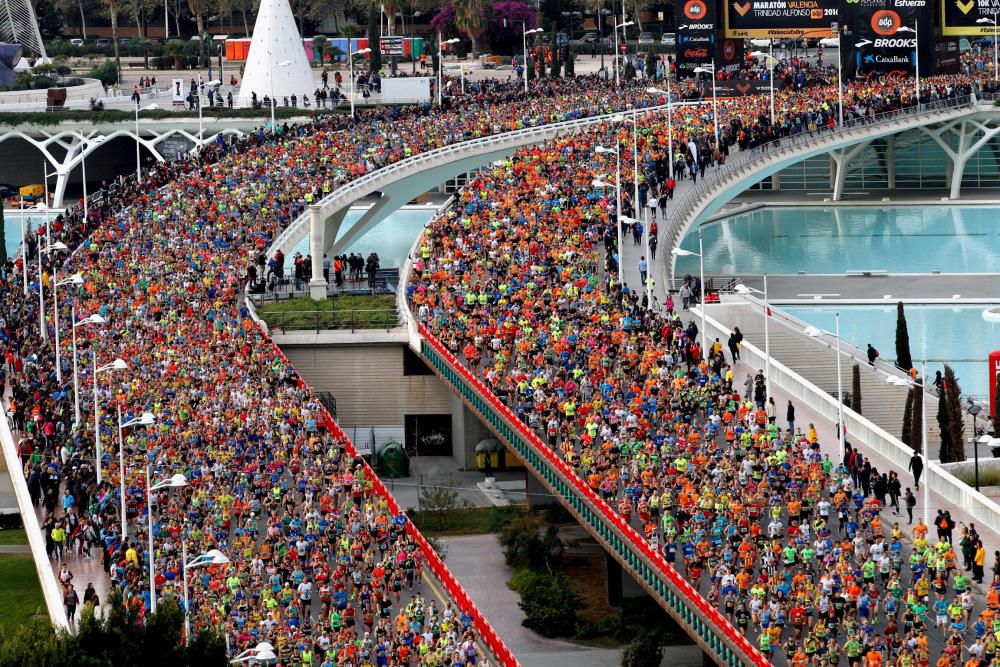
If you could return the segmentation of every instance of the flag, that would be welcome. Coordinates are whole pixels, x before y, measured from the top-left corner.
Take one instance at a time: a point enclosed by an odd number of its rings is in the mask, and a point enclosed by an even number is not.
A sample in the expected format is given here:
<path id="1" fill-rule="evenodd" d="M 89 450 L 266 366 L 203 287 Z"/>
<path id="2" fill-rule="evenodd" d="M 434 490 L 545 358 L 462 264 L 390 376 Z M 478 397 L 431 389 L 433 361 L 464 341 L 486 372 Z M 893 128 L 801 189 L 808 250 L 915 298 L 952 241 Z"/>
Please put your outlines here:
<path id="1" fill-rule="evenodd" d="M 769 317 L 773 316 L 771 310 L 769 306 L 766 306 L 766 315 Z"/>

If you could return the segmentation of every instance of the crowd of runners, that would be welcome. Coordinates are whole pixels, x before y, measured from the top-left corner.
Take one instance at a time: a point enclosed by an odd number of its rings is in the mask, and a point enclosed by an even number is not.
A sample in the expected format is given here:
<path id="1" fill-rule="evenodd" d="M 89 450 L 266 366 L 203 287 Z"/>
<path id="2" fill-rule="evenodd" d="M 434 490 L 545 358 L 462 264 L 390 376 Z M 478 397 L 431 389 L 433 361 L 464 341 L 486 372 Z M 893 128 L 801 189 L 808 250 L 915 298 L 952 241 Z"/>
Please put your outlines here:
<path id="1" fill-rule="evenodd" d="M 659 118 L 639 118 L 640 201 L 632 202 L 631 124 L 610 125 L 519 151 L 513 158 L 480 172 L 423 234 L 407 294 L 413 310 L 447 348 L 480 374 L 486 385 L 681 572 L 772 660 L 793 665 L 938 665 L 1000 665 L 1000 561 L 991 580 L 984 580 L 986 552 L 974 525 L 960 526 L 940 512 L 930 534 L 921 517 L 911 524 L 916 488 L 906 487 L 895 471 L 875 469 L 863 453 L 849 446 L 842 461 L 822 455 L 815 426 L 794 422 L 794 410 L 769 401 L 764 373 L 753 368 L 747 384 L 735 378 L 739 341 L 715 341 L 706 352 L 700 347 L 697 323 L 685 314 L 690 288 L 682 305 L 671 297 L 649 309 L 643 285 L 619 285 L 615 195 L 602 181 L 614 180 L 614 155 L 596 148 L 623 145 L 623 215 L 630 217 L 652 200 L 669 214 L 674 183 L 667 166 L 672 160 L 695 177 L 722 164 L 727 153 L 774 137 L 832 125 L 837 120 L 835 86 L 780 93 L 777 126 L 770 126 L 767 98 L 746 98 L 726 104 L 716 149 L 710 115 L 684 109 L 675 114 L 674 159 L 668 158 L 666 129 Z M 910 81 L 851 83 L 845 94 L 847 118 L 862 118 L 912 104 Z M 929 79 L 924 102 L 970 93 L 970 78 Z"/>
<path id="2" fill-rule="evenodd" d="M 637 82 L 615 92 L 595 78 L 539 81 L 527 97 L 512 83 L 475 88 L 458 109 L 425 106 L 360 113 L 357 121 L 338 116 L 207 145 L 193 159 L 147 167 L 143 184 L 122 179 L 93 200 L 86 220 L 78 207 L 27 238 L 23 255 L 5 266 L 0 284 L 4 393 L 24 467 L 55 560 L 70 552 L 99 557 L 135 620 L 151 611 L 150 565 L 157 598 L 182 597 L 183 559 L 218 549 L 230 562 L 187 572 L 192 626 L 224 628 L 234 653 L 267 639 L 285 664 L 474 664 L 479 658 L 472 611 L 423 597 L 418 590 L 425 557 L 408 526 L 373 489 L 371 472 L 338 434 L 326 428 L 322 407 L 250 317 L 241 296 L 249 274 L 263 275 L 269 241 L 312 203 L 347 181 L 418 152 L 511 129 L 659 103 Z M 747 564 L 758 587 L 788 568 L 768 561 L 774 542 L 739 532 L 740 513 L 718 510 L 732 501 L 759 508 L 770 490 L 826 488 L 840 475 L 768 429 L 734 431 L 745 414 L 729 391 L 722 358 L 698 366 L 689 331 L 641 309 L 635 293 L 603 284 L 601 257 L 613 258 L 610 199 L 590 186 L 600 166 L 593 161 L 594 136 L 627 130 L 610 126 L 528 151 L 475 181 L 456 210 L 432 229 L 412 295 L 426 319 L 458 350 L 471 345 L 488 359 L 487 377 L 537 427 L 556 432 L 552 442 L 620 509 L 632 512 L 663 549 L 672 544 L 690 572 L 720 572 L 702 542 L 730 544 L 729 562 Z M 833 123 L 832 88 L 783 93 L 779 123 L 771 127 L 760 98 L 746 98 L 720 106 L 721 143 L 715 148 L 710 104 L 674 109 L 676 159 L 701 170 L 720 163 L 732 148 Z M 850 86 L 847 115 L 861 117 L 912 104 L 907 81 Z M 657 196 L 664 184 L 666 131 L 660 116 L 641 119 L 646 193 Z M 60 367 L 56 369 L 52 285 L 77 272 L 85 282 L 60 289 Z M 781 588 L 768 586 L 764 597 L 739 595 L 761 625 Z M 812 503 L 776 538 L 780 543 L 810 536 Z M 101 480 L 97 480 L 91 392 L 96 376 L 101 438 Z M 852 561 L 840 545 L 811 555 L 813 566 Z M 710 404 L 738 415 L 703 429 L 702 409 Z M 927 99 L 963 93 L 962 86 L 928 80 Z M 183 473 L 186 485 L 153 492 L 150 509 L 147 486 Z M 735 483 L 712 495 L 726 478 L 763 480 L 752 495 Z M 74 395 L 72 329 L 77 331 L 80 395 Z M 47 296 L 46 336 L 39 331 L 38 285 Z M 121 428 L 147 411 L 155 423 Z M 145 545 L 150 510 L 154 545 L 151 555 Z M 782 647 L 791 635 L 778 632 L 771 644 Z M 98 314 L 105 323 L 73 324 Z M 30 285 L 21 287 L 26 258 Z M 59 240 L 73 255 L 52 248 Z M 730 453 L 744 452 L 741 466 Z"/>

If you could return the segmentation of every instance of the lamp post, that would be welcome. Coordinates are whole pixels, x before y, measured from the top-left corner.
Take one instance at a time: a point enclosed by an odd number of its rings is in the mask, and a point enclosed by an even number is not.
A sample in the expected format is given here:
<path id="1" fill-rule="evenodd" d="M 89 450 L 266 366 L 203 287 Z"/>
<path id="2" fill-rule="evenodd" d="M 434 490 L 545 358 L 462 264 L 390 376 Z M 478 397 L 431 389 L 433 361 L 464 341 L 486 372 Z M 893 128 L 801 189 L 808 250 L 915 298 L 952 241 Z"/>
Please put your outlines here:
<path id="1" fill-rule="evenodd" d="M 157 104 L 153 103 L 141 108 L 137 100 L 134 111 L 135 111 L 135 127 L 136 149 L 136 171 L 137 183 L 142 184 L 143 182 L 141 168 L 140 145 L 139 116 L 140 110 L 154 110 L 159 108 Z"/>
<path id="2" fill-rule="evenodd" d="M 120 471 L 119 469 L 120 487 L 120 516 L 122 527 L 122 542 L 127 538 L 127 524 L 125 494 L 125 484 L 126 472 L 124 454 L 123 429 L 134 426 L 149 426 L 155 423 L 155 417 L 152 413 L 144 412 L 140 417 L 134 418 L 128 421 L 123 421 L 121 415 L 121 403 L 117 402 L 118 424 L 119 456 Z M 124 361 L 122 368 L 126 368 Z"/>
<path id="3" fill-rule="evenodd" d="M 84 216 L 85 220 L 89 220 L 89 201 L 87 187 L 86 156 L 86 148 L 81 155 L 83 198 Z M 88 138 L 84 138 L 81 133 L 81 136 L 87 144 L 100 144 L 107 138 L 102 135 L 98 135 Z"/>
<path id="4" fill-rule="evenodd" d="M 79 391 L 78 359 L 76 335 L 76 328 L 80 326 L 91 324 L 102 324 L 106 322 L 105 318 L 98 314 L 94 314 L 86 318 L 77 321 L 76 317 L 75 302 L 71 310 L 72 328 L 73 371 L 74 393 L 74 407 L 75 423 L 79 425 L 81 417 Z M 101 470 L 98 464 L 97 471 Z M 98 473 L 98 484 L 100 476 Z"/>
<path id="5" fill-rule="evenodd" d="M 364 48 L 350 54 L 349 61 L 351 82 L 351 92 L 350 107 L 352 120 L 355 116 L 355 95 L 354 72 L 353 64 L 354 60 L 354 56 L 360 55 L 363 56 L 371 52 L 371 48 Z"/>
<path id="6" fill-rule="evenodd" d="M 773 56 L 773 40 L 771 40 L 772 45 L 769 49 L 769 53 L 766 54 L 761 51 L 754 51 L 749 54 L 753 57 L 758 57 L 762 58 L 768 63 L 769 73 L 769 91 L 770 113 L 770 120 L 773 129 L 775 121 L 774 90 L 774 71 L 773 67 L 776 60 Z"/>
<path id="7" fill-rule="evenodd" d="M 623 15 L 623 23 L 619 25 L 616 23 L 614 32 L 615 42 L 615 81 L 616 87 L 620 87 L 620 51 L 618 41 L 618 31 L 620 28 L 623 32 L 623 38 L 627 50 L 627 40 L 624 30 L 628 27 L 634 25 L 634 21 L 624 21 L 624 13 Z"/>
<path id="8" fill-rule="evenodd" d="M 197 146 L 197 150 L 200 151 L 204 141 L 203 136 L 203 124 L 202 101 L 201 87 L 196 88 L 198 92 L 197 96 L 198 116 L 199 126 Z M 210 88 L 217 88 L 223 83 L 217 79 L 213 79 L 204 84 Z"/>
<path id="9" fill-rule="evenodd" d="M 524 77 L 524 91 L 527 95 L 529 91 L 528 84 L 528 70 L 527 66 L 528 62 L 527 36 L 539 33 L 544 31 L 540 28 L 535 28 L 530 30 L 523 30 L 523 37 Z"/>
<path id="10" fill-rule="evenodd" d="M 126 370 L 127 364 L 123 359 L 117 359 L 109 365 L 97 367 L 96 348 L 92 348 L 91 352 L 93 375 L 93 388 L 94 408 L 95 430 L 95 457 L 96 461 L 95 466 L 97 483 L 100 485 L 102 478 L 102 451 L 100 439 L 100 429 L 101 411 L 98 390 L 97 377 L 102 372 L 110 370 Z M 101 322 L 94 320 L 93 323 L 103 323 L 104 318 L 101 318 Z M 124 520 L 124 503 L 123 501 L 122 516 Z"/>
<path id="11" fill-rule="evenodd" d="M 704 257 L 702 233 L 700 226 L 698 230 L 699 246 L 699 252 L 697 253 L 677 247 L 671 251 L 675 257 L 684 256 L 696 256 L 699 258 L 700 270 L 701 292 L 700 298 L 702 346 L 702 358 L 707 360 L 708 354 L 708 346 L 706 325 L 705 296 L 706 291 L 704 275 Z"/>
<path id="12" fill-rule="evenodd" d="M 764 332 L 765 342 L 765 386 L 769 393 L 770 385 L 770 365 L 769 330 L 769 323 L 770 313 L 768 304 L 767 289 L 767 273 L 763 274 L 764 287 L 763 291 L 748 287 L 742 283 L 735 285 L 734 290 L 741 295 L 748 295 L 752 293 L 762 294 L 763 298 Z"/>
<path id="13" fill-rule="evenodd" d="M 701 66 L 694 69 L 694 73 L 707 73 L 711 75 L 712 85 L 713 124 L 714 128 L 715 146 L 717 152 L 719 149 L 719 133 L 718 124 L 717 101 L 717 96 L 715 76 L 716 69 L 714 59 L 710 65 Z"/>
<path id="14" fill-rule="evenodd" d="M 189 594 L 187 574 L 187 570 L 204 566 L 219 565 L 225 565 L 230 563 L 230 559 L 222 552 L 217 549 L 213 549 L 194 558 L 189 563 L 187 559 L 186 540 L 182 539 L 182 573 L 184 604 L 185 624 L 185 642 L 189 641 L 190 633 L 189 604 Z"/>
<path id="15" fill-rule="evenodd" d="M 845 450 L 845 436 L 843 412 L 843 392 L 841 362 L 841 344 L 839 312 L 835 312 L 836 323 L 835 327 L 837 374 L 838 418 L 839 461 L 843 461 Z M 811 337 L 820 337 L 824 332 L 820 329 L 811 326 L 805 328 L 805 333 Z"/>
<path id="16" fill-rule="evenodd" d="M 616 221 L 619 259 L 618 263 L 619 285 L 624 284 L 623 261 L 623 236 L 621 227 L 622 217 L 621 178 L 621 163 L 620 146 L 614 149 L 598 146 L 594 151 L 600 154 L 613 153 L 616 157 L 616 179 L 613 185 L 616 190 Z M 601 179 L 596 179 L 591 183 L 595 187 L 612 187 L 612 185 Z"/>
<path id="17" fill-rule="evenodd" d="M 149 579 L 151 604 L 150 609 L 152 613 L 156 612 L 157 605 L 155 583 L 155 558 L 153 548 L 152 517 L 152 492 L 169 488 L 178 488 L 187 486 L 187 479 L 183 474 L 179 473 L 154 485 L 150 486 L 150 472 L 151 462 L 147 459 L 146 471 L 147 521 L 149 564 Z M 124 508 L 124 496 L 121 504 Z"/>
<path id="18" fill-rule="evenodd" d="M 84 283 L 83 276 L 77 273 L 60 281 L 56 281 L 56 273 L 53 269 L 53 302 L 55 333 L 56 363 L 56 377 L 58 383 L 62 383 L 60 337 L 59 315 L 58 296 L 58 287 L 65 285 L 74 285 L 78 286 Z"/>
<path id="19" fill-rule="evenodd" d="M 39 314 L 40 336 L 43 341 L 48 341 L 48 336 L 45 313 L 43 277 L 45 277 L 42 263 L 43 255 L 53 252 L 68 250 L 67 246 L 61 242 L 56 241 L 44 248 L 39 244 L 38 249 L 38 278 L 39 300 Z M 47 237 L 51 235 L 51 230 L 47 228 L 46 233 Z"/>
<path id="20" fill-rule="evenodd" d="M 674 169 L 672 149 L 672 98 L 670 88 L 670 83 L 671 75 L 668 67 L 666 74 L 667 89 L 663 90 L 655 87 L 646 88 L 648 93 L 658 95 L 665 95 L 667 102 L 668 149 L 668 171 L 670 179 L 674 177 Z"/>
<path id="21" fill-rule="evenodd" d="M 275 113 L 276 101 L 273 84 L 275 72 L 278 68 L 284 68 L 293 63 L 289 60 L 285 60 L 278 63 L 273 67 L 269 78 L 271 106 L 271 130 L 273 134 L 276 130 L 276 120 Z M 351 93 L 353 98 L 354 89 L 353 72 L 353 67 L 352 69 Z"/>
<path id="22" fill-rule="evenodd" d="M 1000 70 L 998 70 L 998 53 L 997 49 L 998 25 L 998 13 L 994 11 L 992 19 L 984 17 L 977 19 L 975 23 L 984 24 L 989 24 L 993 26 L 993 41 L 994 43 L 993 56 L 994 82 L 997 83 L 1000 79 Z"/>
<path id="23" fill-rule="evenodd" d="M 919 39 L 918 28 L 919 22 L 915 22 L 912 28 L 904 25 L 898 28 L 896 32 L 912 32 L 914 35 L 914 44 L 915 42 L 914 53 L 915 81 L 916 106 L 919 108 L 920 102 L 920 81 L 919 58 Z"/>
<path id="24" fill-rule="evenodd" d="M 443 67 L 443 46 L 459 43 L 460 39 L 456 38 L 452 38 L 448 40 L 442 41 L 442 37 L 439 32 L 438 38 L 439 47 L 438 70 L 438 81 L 437 100 L 439 108 L 442 104 L 442 89 Z"/>
<path id="25" fill-rule="evenodd" d="M 926 362 L 921 360 L 920 382 L 896 376 L 888 376 L 887 382 L 900 386 L 920 387 L 920 399 L 922 403 L 921 417 L 922 415 L 921 431 L 922 453 L 925 473 L 927 477 L 923 491 L 924 520 L 926 524 L 930 524 L 930 511 L 929 486 L 930 476 L 928 450 L 927 408 L 925 399 L 926 393 Z"/>
<path id="26" fill-rule="evenodd" d="M 26 297 L 28 293 L 28 274 L 27 265 L 28 261 L 26 240 L 27 236 L 26 221 L 24 214 L 24 199 L 19 198 L 21 234 L 21 256 L 22 270 L 23 292 Z"/>
<path id="27" fill-rule="evenodd" d="M 979 476 L 979 461 L 978 452 L 979 440 L 977 436 L 976 423 L 977 415 L 982 411 L 982 407 L 974 402 L 970 396 L 967 400 L 967 410 L 973 417 L 973 428 L 972 441 L 974 452 L 974 463 L 975 485 L 976 490 L 980 491 Z M 985 436 L 989 441 L 988 436 Z"/>

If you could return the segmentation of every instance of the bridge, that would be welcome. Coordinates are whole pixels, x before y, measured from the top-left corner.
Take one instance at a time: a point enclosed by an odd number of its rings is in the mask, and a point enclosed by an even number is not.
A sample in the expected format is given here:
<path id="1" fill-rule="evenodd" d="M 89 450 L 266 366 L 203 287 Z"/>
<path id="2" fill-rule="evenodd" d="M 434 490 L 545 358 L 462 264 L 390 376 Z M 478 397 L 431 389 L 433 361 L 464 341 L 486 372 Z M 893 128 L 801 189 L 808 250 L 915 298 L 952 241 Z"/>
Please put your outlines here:
<path id="1" fill-rule="evenodd" d="M 948 160 L 947 171 L 950 196 L 956 200 L 960 195 L 963 171 L 970 158 L 1000 132 L 1000 115 L 994 108 L 972 96 L 945 100 L 849 123 L 839 128 L 798 134 L 765 144 L 732 156 L 724 166 L 709 173 L 679 201 L 673 210 L 662 240 L 666 285 L 674 275 L 677 255 L 670 252 L 679 246 L 688 233 L 749 187 L 794 164 L 815 156 L 829 154 L 835 165 L 833 177 L 833 201 L 843 198 L 845 178 L 853 160 L 875 140 L 915 129 L 924 133 L 940 146 Z"/>

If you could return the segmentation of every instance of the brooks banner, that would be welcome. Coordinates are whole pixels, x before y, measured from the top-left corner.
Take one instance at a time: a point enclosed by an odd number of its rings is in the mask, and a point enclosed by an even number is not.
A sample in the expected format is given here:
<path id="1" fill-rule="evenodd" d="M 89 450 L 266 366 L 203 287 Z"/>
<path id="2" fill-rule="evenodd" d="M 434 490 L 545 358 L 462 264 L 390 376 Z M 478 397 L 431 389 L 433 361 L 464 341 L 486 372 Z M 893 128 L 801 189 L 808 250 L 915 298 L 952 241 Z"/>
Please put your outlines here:
<path id="1" fill-rule="evenodd" d="M 978 35 L 993 36 L 995 28 L 992 23 L 1000 12 L 1000 0 L 938 0 L 941 8 L 941 19 L 942 35 L 947 36 L 973 36 Z M 981 23 L 978 19 L 987 19 Z"/>
<path id="2" fill-rule="evenodd" d="M 819 38 L 831 36 L 834 32 L 830 24 L 838 21 L 838 0 L 725 0 L 725 36 L 732 38 Z"/>
<path id="3" fill-rule="evenodd" d="M 717 17 L 716 0 L 674 0 L 677 42 L 676 51 L 677 74 L 679 78 L 691 77 L 695 67 L 711 63 L 715 55 Z"/>
<path id="4" fill-rule="evenodd" d="M 908 76 L 914 75 L 916 61 L 919 56 L 920 72 L 931 74 L 933 59 L 933 36 L 931 0 L 847 0 L 844 5 L 842 33 L 840 38 L 845 78 L 865 77 L 875 73 L 895 73 Z"/>

